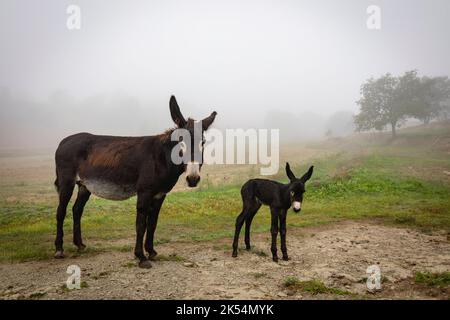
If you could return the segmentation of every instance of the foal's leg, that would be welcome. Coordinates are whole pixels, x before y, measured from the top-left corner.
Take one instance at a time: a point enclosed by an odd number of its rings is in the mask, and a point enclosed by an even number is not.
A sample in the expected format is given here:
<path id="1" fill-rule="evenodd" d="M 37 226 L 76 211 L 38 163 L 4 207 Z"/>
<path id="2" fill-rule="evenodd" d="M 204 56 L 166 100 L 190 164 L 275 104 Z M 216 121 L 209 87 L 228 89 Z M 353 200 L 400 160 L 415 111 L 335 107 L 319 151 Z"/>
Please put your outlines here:
<path id="1" fill-rule="evenodd" d="M 258 211 L 261 206 L 261 204 L 259 203 L 255 203 L 255 207 L 253 208 L 252 209 L 248 215 L 248 216 L 245 221 L 245 239 L 246 249 L 249 250 L 251 249 L 250 240 L 250 234 L 251 224 L 254 217 Z"/>
<path id="2" fill-rule="evenodd" d="M 235 232 L 233 244 L 233 250 L 232 257 L 237 257 L 238 253 L 238 245 L 239 235 L 243 224 L 248 214 L 248 209 L 244 207 L 242 211 L 238 216 L 236 219 L 235 230 Z"/>
<path id="3" fill-rule="evenodd" d="M 278 262 L 277 249 L 277 245 L 278 225 L 278 217 L 279 213 L 278 209 L 276 209 L 271 207 L 271 233 L 272 239 L 271 250 L 274 262 Z"/>
<path id="4" fill-rule="evenodd" d="M 153 241 L 154 239 L 154 235 L 156 228 L 159 214 L 160 210 L 165 198 L 165 195 L 158 199 L 154 199 L 152 202 L 150 211 L 147 217 L 147 226 L 146 237 L 144 247 L 148 254 L 148 259 L 152 259 L 158 254 L 154 249 Z"/>
<path id="5" fill-rule="evenodd" d="M 143 247 L 143 243 L 144 235 L 146 230 L 147 222 L 147 216 L 150 209 L 151 201 L 152 197 L 152 193 L 147 191 L 138 192 L 137 201 L 136 229 L 136 241 L 134 254 L 139 260 L 139 267 L 144 268 L 151 268 L 151 264 L 149 260 L 145 257 Z"/>
<path id="6" fill-rule="evenodd" d="M 69 179 L 64 179 L 60 177 L 58 182 L 59 204 L 57 210 L 56 218 L 57 222 L 57 229 L 55 243 L 56 252 L 55 253 L 55 258 L 64 258 L 63 247 L 63 237 L 64 233 L 63 228 L 64 220 L 66 215 L 67 207 L 72 195 L 74 186 L 74 181 Z"/>
<path id="7" fill-rule="evenodd" d="M 73 211 L 73 241 L 74 245 L 78 247 L 78 250 L 83 250 L 86 246 L 83 244 L 81 234 L 81 218 L 83 213 L 84 207 L 89 198 L 91 194 L 84 185 L 79 184 L 78 193 L 77 198 L 74 205 L 72 209 Z"/>
<path id="8" fill-rule="evenodd" d="M 281 249 L 283 257 L 283 260 L 287 261 L 288 260 L 289 260 L 287 252 L 286 239 L 286 220 L 287 212 L 288 211 L 284 210 L 282 211 L 281 211 L 279 216 L 280 224 L 280 231 L 281 245 Z"/>

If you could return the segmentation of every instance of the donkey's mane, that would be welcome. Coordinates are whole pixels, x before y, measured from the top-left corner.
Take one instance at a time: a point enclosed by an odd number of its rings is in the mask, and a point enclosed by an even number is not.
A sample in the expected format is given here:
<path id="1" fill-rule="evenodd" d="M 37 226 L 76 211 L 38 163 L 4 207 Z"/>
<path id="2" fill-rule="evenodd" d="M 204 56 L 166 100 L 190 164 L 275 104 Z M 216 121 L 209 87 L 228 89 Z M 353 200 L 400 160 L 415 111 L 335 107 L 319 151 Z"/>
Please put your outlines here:
<path id="1" fill-rule="evenodd" d="M 165 143 L 169 141 L 173 132 L 177 129 L 179 128 L 175 127 L 174 128 L 170 128 L 166 130 L 161 134 L 160 134 L 156 136 L 161 140 L 161 142 Z M 193 126 L 195 120 L 191 118 L 188 118 L 187 122 L 187 126 Z"/>
<path id="2" fill-rule="evenodd" d="M 156 136 L 159 138 L 162 143 L 166 143 L 166 142 L 170 141 L 173 131 L 177 129 L 178 128 L 171 128 L 164 131 L 164 132 Z"/>

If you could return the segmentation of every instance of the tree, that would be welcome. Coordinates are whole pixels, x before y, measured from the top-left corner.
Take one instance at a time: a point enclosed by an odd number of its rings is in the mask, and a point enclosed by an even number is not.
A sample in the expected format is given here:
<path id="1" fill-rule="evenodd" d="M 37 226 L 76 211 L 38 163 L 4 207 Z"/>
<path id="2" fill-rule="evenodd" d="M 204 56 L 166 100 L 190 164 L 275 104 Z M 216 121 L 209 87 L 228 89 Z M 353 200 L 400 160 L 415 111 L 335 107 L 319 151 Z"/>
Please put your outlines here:
<path id="1" fill-rule="evenodd" d="M 377 79 L 372 78 L 366 81 L 361 87 L 361 98 L 357 103 L 360 107 L 360 113 L 354 117 L 357 131 L 374 129 L 379 130 L 383 130 L 386 126 L 390 126 L 392 131 L 392 136 L 396 137 L 396 128 L 400 126 L 408 117 L 413 117 L 427 123 L 436 118 L 446 118 L 450 113 L 450 82 L 448 77 L 427 77 L 417 78 L 417 70 L 412 70 L 399 77 L 394 77 L 389 73 Z"/>
<path id="2" fill-rule="evenodd" d="M 361 99 L 356 102 L 360 107 L 360 112 L 354 119 L 357 131 L 360 131 L 373 129 L 382 130 L 387 126 L 391 126 L 392 137 L 396 137 L 396 129 L 408 116 L 409 110 L 412 106 L 417 104 L 416 92 L 420 82 L 417 76 L 417 72 L 415 70 L 406 72 L 402 77 L 395 77 L 388 73 L 378 79 L 371 78 L 364 83 L 361 87 Z"/>
<path id="3" fill-rule="evenodd" d="M 439 114 L 438 117 L 438 119 L 446 121 L 450 119 L 450 98 L 448 99 L 442 103 L 442 109 Z"/>
<path id="4" fill-rule="evenodd" d="M 445 117 L 449 110 L 450 88 L 450 80 L 446 77 L 422 77 L 420 81 L 420 86 L 417 92 L 418 98 L 418 102 L 411 110 L 410 114 L 411 116 L 420 120 L 424 123 L 427 124 L 433 119 L 441 117 Z"/>

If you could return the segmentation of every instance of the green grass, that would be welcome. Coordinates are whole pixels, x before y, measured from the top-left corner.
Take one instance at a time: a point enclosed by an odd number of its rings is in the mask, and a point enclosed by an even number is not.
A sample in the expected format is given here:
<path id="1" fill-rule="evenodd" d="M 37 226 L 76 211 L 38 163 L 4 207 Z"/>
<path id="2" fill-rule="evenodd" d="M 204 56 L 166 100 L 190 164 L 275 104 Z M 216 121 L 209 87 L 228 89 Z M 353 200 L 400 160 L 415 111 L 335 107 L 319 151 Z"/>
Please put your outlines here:
<path id="1" fill-rule="evenodd" d="M 179 262 L 186 261 L 186 258 L 183 257 L 177 254 L 173 253 L 169 255 L 158 254 L 160 255 L 156 256 L 156 260 L 161 261 L 172 261 Z"/>
<path id="2" fill-rule="evenodd" d="M 351 292 L 337 288 L 329 287 L 324 284 L 319 280 L 315 279 L 312 280 L 302 281 L 294 277 L 288 277 L 283 281 L 283 286 L 291 290 L 304 292 L 308 293 L 312 295 L 323 294 L 348 295 L 352 293 Z"/>
<path id="3" fill-rule="evenodd" d="M 436 140 L 436 134 L 448 134 L 449 130 L 439 129 L 429 135 L 422 132 L 426 129 L 404 133 L 408 141 L 413 140 L 414 136 L 429 141 L 416 145 L 394 145 L 376 142 L 364 144 L 355 152 L 339 146 L 331 150 L 332 155 L 318 158 L 301 165 L 293 165 L 293 171 L 299 174 L 311 163 L 315 166 L 313 177 L 307 184 L 302 213 L 298 214 L 289 211 L 287 220 L 288 228 L 313 226 L 345 220 L 372 219 L 392 225 L 416 228 L 425 231 L 439 229 L 450 231 L 450 179 L 445 177 L 442 171 L 450 171 L 450 158 L 445 150 L 431 148 L 432 142 Z M 56 229 L 55 216 L 57 197 L 50 180 L 30 184 L 11 181 L 16 197 L 11 197 L 10 185 L 0 183 L 0 262 L 11 262 L 51 258 L 53 254 L 53 243 Z M 234 183 L 221 186 L 204 187 L 190 191 L 172 193 L 168 195 L 161 211 L 155 237 L 156 244 L 178 241 L 205 241 L 233 236 L 235 219 L 242 208 L 239 185 Z M 117 202 L 92 197 L 86 207 L 82 222 L 83 239 L 88 247 L 84 255 L 113 250 L 132 253 L 135 233 L 135 198 Z M 264 205 L 255 217 L 251 232 L 268 232 L 270 228 L 270 212 Z M 72 243 L 72 220 L 70 205 L 64 227 L 65 235 L 65 252 L 69 255 L 77 255 Z M 273 179 L 287 181 L 283 169 Z M 314 147 L 328 150 L 329 146 L 319 144 Z M 401 142 L 402 136 L 401 130 L 398 136 Z"/>
<path id="4" fill-rule="evenodd" d="M 423 272 L 417 272 L 414 279 L 416 283 L 421 284 L 423 284 L 432 287 L 438 287 L 440 288 L 450 286 L 450 272 L 437 273 Z"/>

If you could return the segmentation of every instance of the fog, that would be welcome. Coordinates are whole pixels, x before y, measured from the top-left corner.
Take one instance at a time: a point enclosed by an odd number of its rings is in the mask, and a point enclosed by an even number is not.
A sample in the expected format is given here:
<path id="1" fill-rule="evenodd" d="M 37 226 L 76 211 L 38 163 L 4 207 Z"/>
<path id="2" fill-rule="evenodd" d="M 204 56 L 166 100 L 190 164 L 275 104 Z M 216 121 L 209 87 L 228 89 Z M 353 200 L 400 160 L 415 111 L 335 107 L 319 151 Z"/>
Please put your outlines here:
<path id="1" fill-rule="evenodd" d="M 128 135 L 146 135 L 156 133 L 173 126 L 168 109 L 170 94 L 175 94 L 184 114 L 199 119 L 216 110 L 218 115 L 215 127 L 220 128 L 281 128 L 281 140 L 302 140 L 325 136 L 326 132 L 344 136 L 353 130 L 348 120 L 356 112 L 360 86 L 367 78 L 387 73 L 400 74 L 407 70 L 418 69 L 421 75 L 450 75 L 450 43 L 447 38 L 450 28 L 450 2 L 446 0 L 422 1 L 401 0 L 393 1 L 336 0 L 302 1 L 221 1 L 217 0 L 161 1 L 74 0 L 70 1 L 50 1 L 1 0 L 0 9 L 0 148 L 54 147 L 63 136 L 81 131 L 105 134 Z M 67 8 L 72 3 L 81 8 L 81 30 L 69 30 L 66 25 Z M 369 30 L 366 25 L 368 5 L 378 5 L 381 9 L 381 30 Z"/>

